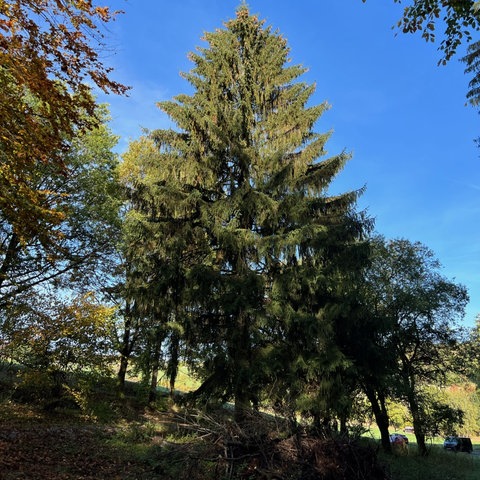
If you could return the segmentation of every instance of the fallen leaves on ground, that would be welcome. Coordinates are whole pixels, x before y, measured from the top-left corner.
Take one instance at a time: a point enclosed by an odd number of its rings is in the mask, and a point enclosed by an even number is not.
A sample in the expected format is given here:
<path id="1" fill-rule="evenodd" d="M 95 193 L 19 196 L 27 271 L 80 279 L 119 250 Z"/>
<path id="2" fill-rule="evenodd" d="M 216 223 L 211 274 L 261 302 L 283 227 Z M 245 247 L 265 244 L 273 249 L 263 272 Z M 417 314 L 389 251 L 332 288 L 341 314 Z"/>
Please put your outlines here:
<path id="1" fill-rule="evenodd" d="M 18 479 L 41 480 L 83 480 L 113 479 L 117 480 L 157 478 L 148 465 L 141 462 L 120 449 L 115 448 L 109 441 L 115 434 L 114 428 L 94 425 L 42 424 L 35 423 L 31 425 L 3 425 L 0 429 L 0 480 Z"/>

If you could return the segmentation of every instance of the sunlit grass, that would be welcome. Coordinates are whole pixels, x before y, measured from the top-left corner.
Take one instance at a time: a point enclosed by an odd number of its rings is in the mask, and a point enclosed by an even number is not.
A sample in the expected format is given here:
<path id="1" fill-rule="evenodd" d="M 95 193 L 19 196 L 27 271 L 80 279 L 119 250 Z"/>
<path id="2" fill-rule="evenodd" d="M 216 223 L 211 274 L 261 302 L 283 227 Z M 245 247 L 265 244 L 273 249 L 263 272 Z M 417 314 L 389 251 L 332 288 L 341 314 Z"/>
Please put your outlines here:
<path id="1" fill-rule="evenodd" d="M 442 447 L 434 445 L 429 449 L 429 456 L 423 457 L 418 455 L 412 445 L 407 456 L 386 455 L 382 453 L 379 454 L 380 460 L 388 467 L 392 480 L 478 480 L 480 477 L 480 456 L 464 453 L 456 453 L 448 451 L 444 451 Z"/>
<path id="2" fill-rule="evenodd" d="M 180 365 L 179 367 L 177 376 L 175 382 L 175 390 L 181 392 L 188 392 L 192 391 L 196 389 L 200 386 L 201 382 L 191 373 L 185 365 Z M 166 373 L 161 371 L 158 378 L 158 386 L 160 389 L 168 391 L 170 387 L 169 379 Z M 128 380 L 135 382 L 140 382 L 141 378 L 129 372 L 127 376 Z"/>
<path id="3" fill-rule="evenodd" d="M 379 459 L 385 465 L 392 480 L 480 480 L 480 470 L 480 438 L 471 438 L 475 454 L 469 454 L 461 452 L 457 453 L 443 450 L 444 437 L 437 437 L 427 440 L 428 457 L 418 455 L 415 434 L 405 434 L 409 440 L 408 454 L 400 454 L 386 455 L 379 448 Z M 380 436 L 377 428 L 371 428 L 365 437 L 378 444 Z M 403 433 L 401 429 L 397 433 Z"/>
<path id="4" fill-rule="evenodd" d="M 192 391 L 196 389 L 200 386 L 200 381 L 195 378 L 185 365 L 180 365 L 175 383 L 175 389 L 182 392 L 188 392 Z M 164 372 L 159 378 L 159 385 L 165 388 L 169 388 L 169 380 Z"/>

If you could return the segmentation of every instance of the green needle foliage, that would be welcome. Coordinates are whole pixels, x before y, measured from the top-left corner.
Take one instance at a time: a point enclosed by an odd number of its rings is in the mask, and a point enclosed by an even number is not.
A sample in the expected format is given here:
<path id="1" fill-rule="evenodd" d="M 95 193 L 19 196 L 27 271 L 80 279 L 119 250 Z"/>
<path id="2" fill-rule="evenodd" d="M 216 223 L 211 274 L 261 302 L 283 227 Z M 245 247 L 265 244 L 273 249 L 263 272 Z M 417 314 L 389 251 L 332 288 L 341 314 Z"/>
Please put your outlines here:
<path id="1" fill-rule="evenodd" d="M 193 87 L 193 94 L 178 95 L 174 100 L 158 103 L 179 129 L 157 130 L 131 147 L 124 170 L 125 182 L 129 187 L 133 208 L 127 221 L 138 266 L 148 264 L 142 278 L 149 278 L 151 304 L 160 301 L 153 291 L 162 284 L 162 297 L 171 299 L 162 312 L 164 322 L 172 320 L 182 325 L 183 340 L 190 362 L 198 367 L 205 381 L 195 394 L 233 400 L 238 421 L 261 400 L 261 394 L 272 386 L 275 374 L 291 381 L 305 345 L 305 368 L 315 364 L 310 376 L 320 375 L 323 367 L 333 361 L 341 363 L 328 340 L 321 338 L 329 335 L 335 318 L 334 307 L 326 314 L 327 305 L 339 303 L 341 286 L 359 262 L 355 250 L 370 223 L 353 209 L 360 190 L 330 197 L 326 189 L 350 157 L 345 152 L 321 160 L 329 134 L 314 132 L 314 126 L 328 105 L 308 105 L 316 87 L 297 80 L 307 69 L 290 63 L 286 39 L 274 32 L 242 5 L 224 28 L 205 34 L 206 45 L 190 55 L 195 68 L 183 75 Z M 314 360 L 324 345 L 323 357 Z M 296 387 L 292 399 L 300 393 Z"/>

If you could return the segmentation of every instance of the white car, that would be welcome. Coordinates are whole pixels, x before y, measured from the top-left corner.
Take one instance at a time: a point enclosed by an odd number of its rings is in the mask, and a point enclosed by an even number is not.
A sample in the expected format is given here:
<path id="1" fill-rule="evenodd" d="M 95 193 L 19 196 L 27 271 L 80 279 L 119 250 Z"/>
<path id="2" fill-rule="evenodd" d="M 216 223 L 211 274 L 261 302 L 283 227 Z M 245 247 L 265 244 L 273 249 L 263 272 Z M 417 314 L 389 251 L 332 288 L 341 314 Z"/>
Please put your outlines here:
<path id="1" fill-rule="evenodd" d="M 394 433 L 390 435 L 390 443 L 395 444 L 403 444 L 408 445 L 409 441 L 407 437 L 407 436 L 404 435 L 399 433 Z"/>

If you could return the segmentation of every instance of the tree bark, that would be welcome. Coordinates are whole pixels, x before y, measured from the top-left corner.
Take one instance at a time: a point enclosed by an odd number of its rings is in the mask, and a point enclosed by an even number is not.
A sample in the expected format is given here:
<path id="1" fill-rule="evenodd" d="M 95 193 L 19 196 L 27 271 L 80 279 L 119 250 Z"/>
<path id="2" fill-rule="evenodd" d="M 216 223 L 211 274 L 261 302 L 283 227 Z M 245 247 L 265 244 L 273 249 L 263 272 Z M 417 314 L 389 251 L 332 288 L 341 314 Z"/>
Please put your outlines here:
<path id="1" fill-rule="evenodd" d="M 10 267 L 14 262 L 19 250 L 20 245 L 20 241 L 17 235 L 13 233 L 8 244 L 5 254 L 3 262 L 0 266 L 0 288 L 7 277 L 8 271 Z"/>
<path id="2" fill-rule="evenodd" d="M 238 316 L 236 334 L 232 335 L 231 350 L 232 351 L 234 378 L 235 385 L 234 390 L 234 402 L 235 410 L 234 417 L 236 422 L 240 424 L 244 422 L 248 414 L 251 410 L 251 401 L 252 395 L 250 381 L 251 370 L 250 367 L 250 349 L 249 326 L 249 321 L 248 316 L 242 312 Z"/>
<path id="3" fill-rule="evenodd" d="M 122 390 L 125 386 L 126 372 L 127 372 L 128 364 L 128 357 L 122 354 L 121 353 L 120 360 L 120 364 L 119 369 L 117 374 L 117 378 L 119 386 Z"/>
<path id="4" fill-rule="evenodd" d="M 428 456 L 428 451 L 425 440 L 425 425 L 422 416 L 421 405 L 419 404 L 418 397 L 416 393 L 416 386 L 415 371 L 411 364 L 406 359 L 402 359 L 404 366 L 404 371 L 407 372 L 404 376 L 404 385 L 406 385 L 406 397 L 413 420 L 413 425 L 417 442 L 417 447 L 418 451 L 421 456 Z"/>
<path id="5" fill-rule="evenodd" d="M 392 453 L 392 449 L 390 441 L 389 430 L 389 419 L 385 404 L 384 396 L 379 393 L 376 393 L 374 388 L 370 387 L 363 388 L 364 389 L 368 399 L 369 399 L 375 419 L 381 435 L 381 442 L 383 450 L 387 453 Z"/>
<path id="6" fill-rule="evenodd" d="M 173 398 L 175 391 L 175 386 L 176 378 L 178 373 L 179 355 L 179 335 L 176 333 L 172 333 L 170 343 L 170 356 L 167 368 L 167 373 L 169 380 L 170 392 L 170 396 Z"/>
<path id="7" fill-rule="evenodd" d="M 125 309 L 125 320 L 124 331 L 122 337 L 122 342 L 119 348 L 120 358 L 120 364 L 119 369 L 117 374 L 117 378 L 120 389 L 123 390 L 125 386 L 126 375 L 128 366 L 129 358 L 133 349 L 133 342 L 131 341 L 132 315 L 130 304 L 127 302 Z"/>
<path id="8" fill-rule="evenodd" d="M 149 396 L 149 403 L 153 403 L 157 400 L 157 396 L 158 376 L 160 368 L 161 355 L 162 351 L 161 347 L 165 336 L 163 328 L 158 328 L 155 337 L 155 342 L 152 357 L 152 363 L 151 378 Z"/>
<path id="9" fill-rule="evenodd" d="M 421 456 L 428 456 L 428 450 L 426 444 L 425 437 L 424 425 L 420 413 L 420 408 L 413 394 L 408 396 L 408 400 L 413 421 L 413 425 L 417 444 L 418 451 Z"/>
<path id="10" fill-rule="evenodd" d="M 158 373 L 159 375 L 159 362 L 155 361 L 154 364 L 151 375 L 150 389 L 149 394 L 149 398 L 148 402 L 150 403 L 154 403 L 157 399 Z"/>

